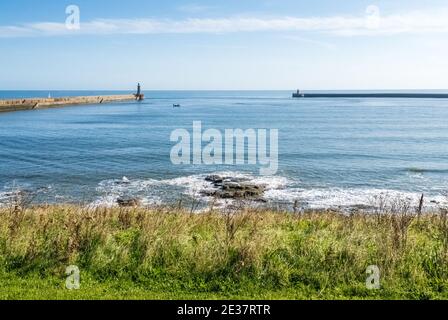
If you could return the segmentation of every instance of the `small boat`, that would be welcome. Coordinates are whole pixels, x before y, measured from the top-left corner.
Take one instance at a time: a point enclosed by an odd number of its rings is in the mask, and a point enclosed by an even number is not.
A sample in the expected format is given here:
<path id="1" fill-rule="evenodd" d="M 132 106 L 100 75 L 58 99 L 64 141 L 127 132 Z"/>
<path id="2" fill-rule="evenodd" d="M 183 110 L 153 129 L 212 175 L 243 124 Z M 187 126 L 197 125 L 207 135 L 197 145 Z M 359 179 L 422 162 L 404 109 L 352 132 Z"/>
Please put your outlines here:
<path id="1" fill-rule="evenodd" d="M 173 108 L 179 108 L 182 106 L 179 104 L 173 104 Z"/>

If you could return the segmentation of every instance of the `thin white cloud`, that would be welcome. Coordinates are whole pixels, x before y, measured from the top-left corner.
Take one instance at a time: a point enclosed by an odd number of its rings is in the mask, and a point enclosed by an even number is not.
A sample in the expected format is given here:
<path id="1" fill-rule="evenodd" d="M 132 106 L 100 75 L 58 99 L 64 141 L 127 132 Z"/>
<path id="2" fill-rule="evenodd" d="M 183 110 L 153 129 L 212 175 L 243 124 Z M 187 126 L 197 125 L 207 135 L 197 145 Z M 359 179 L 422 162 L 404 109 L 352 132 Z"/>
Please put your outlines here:
<path id="1" fill-rule="evenodd" d="M 330 43 L 322 41 L 311 39 L 295 35 L 283 35 L 282 38 L 292 41 L 294 41 L 303 43 L 307 44 L 306 43 L 324 48 L 330 50 L 335 50 L 337 47 L 334 45 Z"/>
<path id="2" fill-rule="evenodd" d="M 270 18 L 248 17 L 234 17 L 214 19 L 202 18 L 178 20 L 144 19 L 98 19 L 87 22 L 81 21 L 81 30 L 70 30 L 66 28 L 65 23 L 47 22 L 33 23 L 22 25 L 0 26 L 0 38 L 79 35 L 143 34 L 184 34 L 205 33 L 214 34 L 246 32 L 288 32 L 301 31 L 327 33 L 340 36 L 384 35 L 430 33 L 448 33 L 448 8 L 430 12 L 413 12 L 402 14 L 383 16 L 374 16 L 370 15 L 360 16 L 308 17 L 290 17 Z"/>
<path id="3" fill-rule="evenodd" d="M 214 7 L 208 6 L 206 6 L 194 3 L 189 3 L 191 4 L 182 5 L 177 8 L 177 10 L 183 12 L 193 14 L 202 13 L 210 10 Z"/>

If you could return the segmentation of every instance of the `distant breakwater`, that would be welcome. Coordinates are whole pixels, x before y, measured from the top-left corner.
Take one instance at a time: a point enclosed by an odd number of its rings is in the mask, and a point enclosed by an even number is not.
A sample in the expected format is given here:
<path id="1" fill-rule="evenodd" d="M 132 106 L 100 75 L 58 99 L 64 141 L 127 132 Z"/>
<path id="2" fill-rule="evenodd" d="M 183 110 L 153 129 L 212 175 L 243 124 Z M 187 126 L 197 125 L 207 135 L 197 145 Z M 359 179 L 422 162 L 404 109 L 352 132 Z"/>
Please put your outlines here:
<path id="1" fill-rule="evenodd" d="M 12 99 L 0 100 L 0 112 L 8 112 L 24 110 L 44 109 L 45 108 L 59 107 L 71 105 L 99 104 L 113 102 L 137 100 L 143 99 L 143 96 L 137 96 L 133 94 L 129 94 L 127 95 L 116 95 L 94 96 L 60 97 L 62 98 L 42 98 L 20 99 Z"/>
<path id="2" fill-rule="evenodd" d="M 419 99 L 425 99 L 423 98 L 432 99 L 448 99 L 448 94 L 438 93 L 311 93 L 297 92 L 292 95 L 293 98 L 396 98 Z"/>

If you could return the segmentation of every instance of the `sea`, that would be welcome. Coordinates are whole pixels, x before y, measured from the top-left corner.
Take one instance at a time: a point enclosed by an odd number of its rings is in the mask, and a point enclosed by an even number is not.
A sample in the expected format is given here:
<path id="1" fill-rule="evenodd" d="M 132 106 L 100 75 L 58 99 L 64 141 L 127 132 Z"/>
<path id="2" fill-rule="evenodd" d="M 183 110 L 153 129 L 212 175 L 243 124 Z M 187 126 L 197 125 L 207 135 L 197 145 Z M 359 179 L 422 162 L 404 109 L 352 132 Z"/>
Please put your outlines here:
<path id="1" fill-rule="evenodd" d="M 444 208 L 448 203 L 448 99 L 354 98 L 335 98 L 297 99 L 291 98 L 292 90 L 279 91 L 145 91 L 145 100 L 126 102 L 0 113 L 0 205 L 7 205 L 18 192 L 28 195 L 31 201 L 37 203 L 69 203 L 96 206 L 117 206 L 117 198 L 138 198 L 144 206 L 196 202 L 205 208 L 212 200 L 203 192 L 214 187 L 205 178 L 211 174 L 240 178 L 267 187 L 262 201 L 265 205 L 319 209 L 352 210 L 358 208 L 374 208 L 386 199 L 410 202 L 415 207 L 424 193 L 426 209 Z M 193 121 L 201 121 L 203 130 L 210 129 L 278 129 L 278 171 L 272 176 L 261 176 L 259 165 L 225 165 L 173 164 L 169 156 L 175 143 L 169 139 L 173 130 L 184 129 L 192 132 Z M 0 91 L 0 99 L 113 94 L 129 93 L 123 91 Z M 232 200 L 226 200 L 223 206 Z"/>

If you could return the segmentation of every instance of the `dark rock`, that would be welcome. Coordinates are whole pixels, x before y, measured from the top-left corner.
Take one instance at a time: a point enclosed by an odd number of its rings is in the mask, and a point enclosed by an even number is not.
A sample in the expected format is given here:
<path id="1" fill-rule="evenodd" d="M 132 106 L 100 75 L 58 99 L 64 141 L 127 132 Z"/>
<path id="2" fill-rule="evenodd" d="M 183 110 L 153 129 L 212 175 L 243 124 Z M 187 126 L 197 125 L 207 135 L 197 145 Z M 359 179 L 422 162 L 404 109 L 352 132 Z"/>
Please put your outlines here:
<path id="1" fill-rule="evenodd" d="M 201 192 L 203 195 L 215 197 L 223 199 L 241 199 L 260 200 L 265 192 L 265 187 L 263 186 L 247 182 L 247 179 L 241 178 L 227 177 L 223 177 L 216 175 L 212 175 L 205 178 L 205 180 L 213 183 L 213 186 L 217 189 L 213 190 L 206 190 Z"/>
<path id="2" fill-rule="evenodd" d="M 202 195 L 212 197 L 213 195 L 214 197 L 217 191 L 215 190 L 202 190 L 201 193 Z"/>
<path id="3" fill-rule="evenodd" d="M 135 198 L 118 198 L 116 202 L 121 207 L 135 207 L 139 205 L 140 204 L 140 200 Z"/>
<path id="4" fill-rule="evenodd" d="M 215 175 L 210 175 L 205 178 L 206 181 L 214 183 L 221 183 L 223 182 L 223 178 L 221 176 Z"/>

